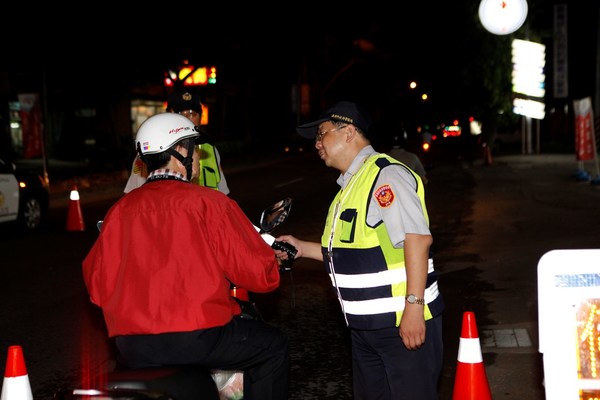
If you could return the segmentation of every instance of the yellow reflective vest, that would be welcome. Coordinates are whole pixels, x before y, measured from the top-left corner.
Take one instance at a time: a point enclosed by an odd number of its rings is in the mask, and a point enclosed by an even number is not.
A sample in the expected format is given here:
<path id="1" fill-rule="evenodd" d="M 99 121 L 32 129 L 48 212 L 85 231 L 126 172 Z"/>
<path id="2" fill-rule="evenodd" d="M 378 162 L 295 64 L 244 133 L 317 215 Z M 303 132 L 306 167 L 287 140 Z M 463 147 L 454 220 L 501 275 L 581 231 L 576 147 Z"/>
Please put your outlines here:
<path id="1" fill-rule="evenodd" d="M 403 164 L 384 154 L 377 154 L 368 158 L 346 186 L 338 192 L 330 207 L 321 241 L 324 263 L 337 293 L 348 327 L 368 330 L 399 326 L 405 305 L 406 287 L 406 275 L 403 249 L 394 247 L 390 240 L 383 222 L 373 226 L 367 225 L 367 214 L 377 179 L 381 169 L 393 164 L 401 166 L 411 173 L 417 181 L 417 194 L 421 202 L 425 220 L 429 223 L 425 205 L 423 185 L 419 176 Z M 439 294 L 435 272 L 433 268 L 433 260 L 429 258 L 429 270 L 425 295 L 424 318 L 429 319 L 441 313 L 444 307 L 442 298 Z"/>
<path id="2" fill-rule="evenodd" d="M 216 151 L 214 146 L 208 143 L 204 143 L 198 146 L 200 153 L 200 162 L 199 160 L 200 172 L 198 182 L 200 185 L 218 190 L 218 185 L 221 179 L 221 176 L 217 159 Z"/>

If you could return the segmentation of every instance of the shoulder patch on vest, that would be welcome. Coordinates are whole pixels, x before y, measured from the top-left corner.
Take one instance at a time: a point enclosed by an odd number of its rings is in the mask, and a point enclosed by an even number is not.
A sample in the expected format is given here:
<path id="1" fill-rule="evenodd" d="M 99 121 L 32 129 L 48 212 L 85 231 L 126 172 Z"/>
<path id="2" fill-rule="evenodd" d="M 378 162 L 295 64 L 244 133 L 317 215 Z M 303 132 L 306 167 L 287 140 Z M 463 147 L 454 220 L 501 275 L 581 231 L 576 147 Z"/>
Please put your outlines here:
<path id="1" fill-rule="evenodd" d="M 394 193 L 391 188 L 388 184 L 384 184 L 375 190 L 374 195 L 378 202 L 379 206 L 384 208 L 390 206 L 394 202 L 395 198 Z"/>

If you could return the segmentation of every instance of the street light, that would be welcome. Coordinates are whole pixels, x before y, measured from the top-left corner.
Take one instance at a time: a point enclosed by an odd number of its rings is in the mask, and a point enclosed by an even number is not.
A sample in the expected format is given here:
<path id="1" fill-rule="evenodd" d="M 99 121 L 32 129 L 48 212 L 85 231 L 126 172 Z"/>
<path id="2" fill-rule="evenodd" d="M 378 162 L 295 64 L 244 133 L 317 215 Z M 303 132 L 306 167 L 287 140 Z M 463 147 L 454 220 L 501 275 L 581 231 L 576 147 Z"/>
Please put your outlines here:
<path id="1" fill-rule="evenodd" d="M 526 0 L 482 0 L 479 7 L 479 17 L 481 22 L 485 29 L 494 34 L 499 35 L 505 35 L 510 34 L 518 30 L 524 24 L 528 11 L 528 6 Z"/>

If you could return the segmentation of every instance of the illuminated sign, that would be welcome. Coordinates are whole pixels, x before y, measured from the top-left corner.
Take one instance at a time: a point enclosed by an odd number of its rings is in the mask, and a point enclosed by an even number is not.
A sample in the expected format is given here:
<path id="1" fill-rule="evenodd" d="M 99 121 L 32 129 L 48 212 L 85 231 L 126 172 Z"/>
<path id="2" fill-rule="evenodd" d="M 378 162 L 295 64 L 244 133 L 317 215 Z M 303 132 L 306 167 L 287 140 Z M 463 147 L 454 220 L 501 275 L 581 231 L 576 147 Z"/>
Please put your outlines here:
<path id="1" fill-rule="evenodd" d="M 513 101 L 513 112 L 516 114 L 542 120 L 545 116 L 545 105 L 543 102 L 532 100 L 520 98 L 515 98 Z"/>
<path id="2" fill-rule="evenodd" d="M 553 250 L 543 255 L 538 264 L 539 351 L 543 354 L 544 374 L 544 383 L 546 394 L 546 400 L 584 400 L 600 398 L 600 249 L 584 249 L 582 250 Z"/>
<path id="3" fill-rule="evenodd" d="M 543 98 L 545 94 L 545 76 L 544 72 L 545 64 L 545 46 L 541 44 L 523 40 L 515 39 L 512 43 L 512 61 L 513 65 L 512 78 L 512 86 L 513 92 L 539 98 Z"/>
<path id="4" fill-rule="evenodd" d="M 545 46 L 538 43 L 516 39 L 512 41 L 512 60 L 513 64 L 512 79 L 512 88 L 513 92 L 519 95 L 513 100 L 513 113 L 537 119 L 543 119 L 545 116 L 545 105 L 543 101 L 545 94 Z"/>
<path id="5" fill-rule="evenodd" d="M 469 124 L 471 135 L 478 135 L 482 133 L 482 125 L 480 121 L 476 120 L 472 117 L 469 120 Z"/>
<path id="6" fill-rule="evenodd" d="M 183 81 L 183 86 L 201 86 L 213 84 L 216 84 L 217 78 L 217 71 L 216 67 L 196 67 L 189 65 L 180 66 L 179 72 L 169 71 L 165 79 L 165 86 L 173 86 L 175 81 Z"/>

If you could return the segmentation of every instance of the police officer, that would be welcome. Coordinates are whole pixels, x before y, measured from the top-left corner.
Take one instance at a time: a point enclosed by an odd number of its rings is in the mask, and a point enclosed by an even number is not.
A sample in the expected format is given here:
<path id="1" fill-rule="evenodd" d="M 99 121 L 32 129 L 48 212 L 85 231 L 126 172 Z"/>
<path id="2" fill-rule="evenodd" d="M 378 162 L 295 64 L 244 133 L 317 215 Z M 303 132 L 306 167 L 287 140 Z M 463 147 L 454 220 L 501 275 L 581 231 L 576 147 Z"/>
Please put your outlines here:
<path id="1" fill-rule="evenodd" d="M 437 400 L 437 389 L 442 367 L 442 311 L 444 307 L 430 253 L 432 238 L 425 201 L 424 185 L 418 174 L 387 155 L 376 152 L 367 137 L 370 121 L 368 114 L 357 104 L 349 102 L 339 102 L 322 114 L 318 120 L 298 127 L 298 133 L 307 138 L 313 138 L 319 155 L 326 165 L 341 171 L 338 180 L 340 190 L 331 203 L 320 243 L 301 240 L 288 234 L 276 238 L 296 246 L 297 256 L 323 261 L 338 296 L 344 317 L 351 332 L 354 399 L 384 399 Z M 288 258 L 283 252 L 276 252 L 281 259 Z"/>
<path id="2" fill-rule="evenodd" d="M 427 185 L 428 179 L 426 170 L 420 159 L 418 155 L 405 149 L 403 145 L 406 141 L 405 135 L 395 134 L 393 140 L 393 147 L 389 150 L 387 154 L 406 165 L 420 176 L 423 183 Z"/>
<path id="3" fill-rule="evenodd" d="M 218 190 L 227 195 L 231 193 L 221 166 L 221 157 L 217 148 L 211 143 L 207 134 L 203 132 L 202 137 L 202 143 L 198 145 L 200 169 L 200 173 L 197 179 L 197 184 Z M 202 105 L 199 93 L 193 90 L 185 88 L 177 88 L 168 97 L 167 111 L 180 114 L 186 117 L 197 126 L 201 126 L 202 112 Z M 124 192 L 126 193 L 140 186 L 144 183 L 148 172 L 143 163 L 137 155 L 133 162 L 131 173 L 125 187 Z"/>
<path id="4" fill-rule="evenodd" d="M 221 158 L 218 150 L 210 141 L 207 134 L 202 134 L 203 143 L 198 146 L 200 153 L 200 174 L 198 180 L 200 185 L 219 190 L 225 194 L 231 193 L 221 167 Z M 168 98 L 168 102 L 167 111 L 177 113 L 186 117 L 197 126 L 201 126 L 202 109 L 202 105 L 199 93 L 190 89 L 175 89 Z"/>

